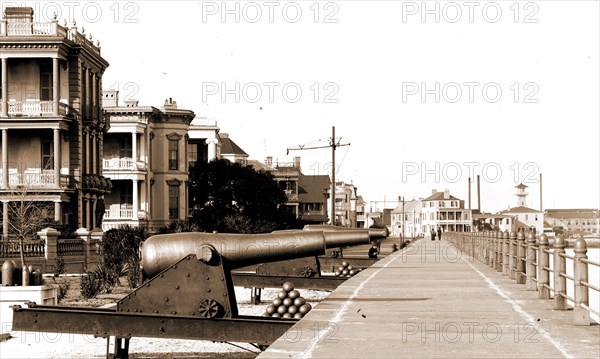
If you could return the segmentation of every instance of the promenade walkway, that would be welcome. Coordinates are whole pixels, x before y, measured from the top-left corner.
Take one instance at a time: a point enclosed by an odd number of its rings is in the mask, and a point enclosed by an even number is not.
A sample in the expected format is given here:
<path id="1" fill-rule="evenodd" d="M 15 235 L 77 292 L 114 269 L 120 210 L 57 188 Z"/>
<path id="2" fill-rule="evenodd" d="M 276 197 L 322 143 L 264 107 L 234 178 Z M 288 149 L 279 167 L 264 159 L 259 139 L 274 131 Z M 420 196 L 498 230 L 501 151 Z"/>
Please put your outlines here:
<path id="1" fill-rule="evenodd" d="M 267 358 L 600 358 L 600 325 L 573 326 L 573 311 L 554 311 L 552 300 L 539 300 L 537 292 L 527 290 L 521 285 L 476 260 L 444 241 L 419 240 L 403 250 L 393 253 L 340 286 L 306 316 L 257 358 Z"/>

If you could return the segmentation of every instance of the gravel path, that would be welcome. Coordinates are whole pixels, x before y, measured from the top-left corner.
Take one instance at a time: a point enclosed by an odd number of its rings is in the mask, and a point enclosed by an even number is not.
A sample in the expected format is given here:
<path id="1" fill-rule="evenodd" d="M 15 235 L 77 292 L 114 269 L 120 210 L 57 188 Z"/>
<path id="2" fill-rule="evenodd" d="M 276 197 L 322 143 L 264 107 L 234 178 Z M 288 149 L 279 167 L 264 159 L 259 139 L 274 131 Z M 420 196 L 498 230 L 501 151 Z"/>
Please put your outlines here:
<path id="1" fill-rule="evenodd" d="M 106 340 L 88 335 L 83 335 L 47 333 L 21 332 L 11 331 L 12 338 L 0 344 L 0 358 L 4 359 L 31 358 L 106 358 Z M 255 358 L 259 353 L 258 349 L 249 344 L 243 343 L 233 343 L 237 346 L 226 343 L 216 343 L 209 341 L 161 339 L 149 338 L 133 338 L 130 342 L 130 358 L 222 358 L 245 359 Z M 245 315 L 261 316 L 267 307 L 276 296 L 280 289 L 266 288 L 262 291 L 262 304 L 255 306 L 250 304 L 250 289 L 235 287 L 239 313 Z M 330 293 L 325 291 L 300 290 L 301 295 L 314 307 Z M 10 324 L 4 323 L 3 328 Z"/>

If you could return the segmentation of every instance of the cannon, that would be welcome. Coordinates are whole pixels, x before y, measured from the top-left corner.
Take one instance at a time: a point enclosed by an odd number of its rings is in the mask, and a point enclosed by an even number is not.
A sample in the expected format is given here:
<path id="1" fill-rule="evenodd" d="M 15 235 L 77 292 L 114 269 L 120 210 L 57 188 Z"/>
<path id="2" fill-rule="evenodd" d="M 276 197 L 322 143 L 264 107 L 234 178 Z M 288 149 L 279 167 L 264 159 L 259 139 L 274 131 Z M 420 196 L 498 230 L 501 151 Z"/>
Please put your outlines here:
<path id="1" fill-rule="evenodd" d="M 325 254 L 326 242 L 324 232 L 298 232 L 248 235 L 232 234 L 183 233 L 157 235 L 148 238 L 141 247 L 141 266 L 145 280 L 140 286 L 118 302 L 114 308 L 99 308 L 43 306 L 27 302 L 27 307 L 13 306 L 13 330 L 83 334 L 89 334 L 108 339 L 115 338 L 114 352 L 107 357 L 128 358 L 129 340 L 133 337 L 149 337 L 242 342 L 251 343 L 261 348 L 269 345 L 288 330 L 297 320 L 239 315 L 233 285 L 231 270 L 254 264 Z"/>
<path id="2" fill-rule="evenodd" d="M 251 301 L 257 305 L 260 301 L 261 288 L 270 287 L 274 288 L 279 287 L 286 282 L 292 282 L 296 288 L 327 290 L 333 290 L 345 281 L 348 277 L 337 277 L 332 275 L 324 275 L 322 270 L 326 261 L 326 266 L 333 264 L 340 266 L 348 260 L 355 268 L 367 268 L 375 262 L 371 259 L 365 258 L 348 259 L 340 258 L 332 258 L 328 256 L 309 256 L 288 260 L 262 263 L 256 266 L 242 268 L 232 273 L 235 286 L 243 286 L 252 289 Z M 306 233 L 322 233 L 325 239 L 326 250 L 342 247 L 362 245 L 371 243 L 368 231 L 364 230 L 351 230 L 322 231 L 290 230 L 272 232 L 275 234 Z"/>

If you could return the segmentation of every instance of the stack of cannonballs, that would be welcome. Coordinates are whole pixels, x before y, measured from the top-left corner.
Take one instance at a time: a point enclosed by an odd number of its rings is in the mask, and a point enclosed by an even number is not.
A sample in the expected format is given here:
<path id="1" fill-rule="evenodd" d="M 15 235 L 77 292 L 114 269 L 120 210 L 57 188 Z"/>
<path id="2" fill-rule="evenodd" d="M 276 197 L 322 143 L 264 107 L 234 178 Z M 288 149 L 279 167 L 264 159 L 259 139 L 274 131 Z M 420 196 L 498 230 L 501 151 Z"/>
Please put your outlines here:
<path id="1" fill-rule="evenodd" d="M 294 285 L 290 282 L 285 282 L 282 287 L 282 289 L 278 294 L 278 295 L 266 309 L 265 316 L 284 318 L 289 318 L 300 319 L 310 311 L 312 307 L 304 298 L 300 296 L 300 292 L 294 289 Z"/>
<path id="2" fill-rule="evenodd" d="M 340 277 L 351 277 L 362 271 L 362 269 L 358 269 L 352 268 L 354 267 L 347 262 L 349 261 L 343 261 L 341 265 L 334 272 L 335 276 Z"/>

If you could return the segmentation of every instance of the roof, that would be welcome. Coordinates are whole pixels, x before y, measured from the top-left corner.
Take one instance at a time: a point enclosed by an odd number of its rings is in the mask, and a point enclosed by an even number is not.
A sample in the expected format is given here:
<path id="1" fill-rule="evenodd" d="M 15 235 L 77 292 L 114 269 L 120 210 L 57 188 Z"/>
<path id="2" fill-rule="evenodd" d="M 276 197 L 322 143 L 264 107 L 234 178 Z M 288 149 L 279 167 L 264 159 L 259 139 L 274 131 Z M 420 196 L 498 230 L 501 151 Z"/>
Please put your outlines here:
<path id="1" fill-rule="evenodd" d="M 506 213 L 544 213 L 541 211 L 533 209 L 523 206 L 519 206 L 517 207 L 511 208 L 507 210 L 506 210 L 499 212 L 503 214 Z"/>
<path id="2" fill-rule="evenodd" d="M 269 172 L 272 170 L 272 167 L 264 163 L 257 160 L 248 160 L 247 163 L 247 165 L 251 166 L 256 170 L 263 170 Z"/>
<path id="3" fill-rule="evenodd" d="M 546 216 L 556 218 L 600 218 L 600 210 L 596 209 L 546 209 Z"/>
<path id="4" fill-rule="evenodd" d="M 232 140 L 229 137 L 226 133 L 221 133 L 220 132 L 219 137 L 221 141 L 221 154 L 224 155 L 229 155 L 248 156 L 248 154 Z"/>
<path id="5" fill-rule="evenodd" d="M 475 214 L 475 213 L 472 215 L 473 219 L 484 218 L 513 218 L 515 217 L 510 215 L 504 214 L 495 214 L 487 213 Z"/>
<path id="6" fill-rule="evenodd" d="M 436 192 L 436 193 L 422 200 L 423 201 L 445 200 L 461 200 L 451 195 L 449 195 L 449 198 L 444 198 L 444 192 Z"/>
<path id="7" fill-rule="evenodd" d="M 326 194 L 331 185 L 330 179 L 328 175 L 301 175 L 298 182 L 299 188 L 298 193 L 299 201 L 305 203 L 322 203 L 326 201 Z"/>
<path id="8" fill-rule="evenodd" d="M 528 187 L 529 186 L 522 184 L 524 183 L 519 183 L 519 185 L 515 186 L 516 188 L 523 189 Z"/>

